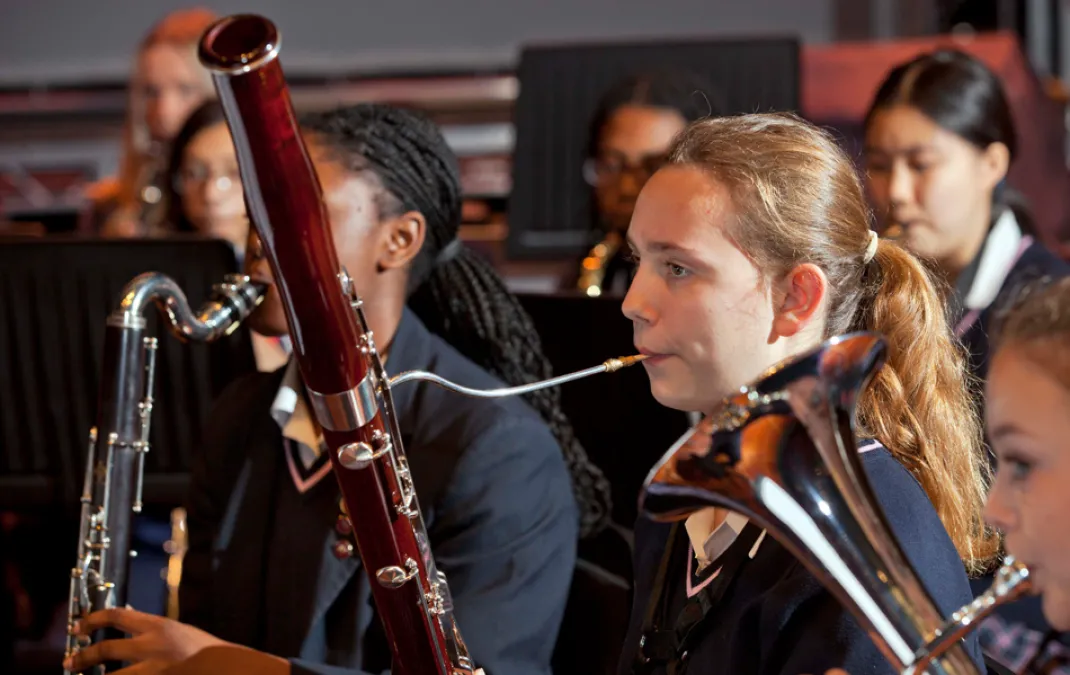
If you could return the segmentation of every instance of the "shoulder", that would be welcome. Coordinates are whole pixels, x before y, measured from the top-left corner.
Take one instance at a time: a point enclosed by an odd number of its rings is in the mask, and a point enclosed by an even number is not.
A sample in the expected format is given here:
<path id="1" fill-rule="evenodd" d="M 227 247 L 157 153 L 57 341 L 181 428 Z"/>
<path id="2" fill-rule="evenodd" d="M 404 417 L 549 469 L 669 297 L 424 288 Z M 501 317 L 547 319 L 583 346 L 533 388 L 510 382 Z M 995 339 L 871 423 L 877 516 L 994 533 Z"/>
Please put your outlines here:
<path id="1" fill-rule="evenodd" d="M 287 364 L 283 364 L 279 369 L 270 372 L 252 371 L 244 374 L 231 381 L 220 393 L 212 403 L 212 418 L 222 417 L 224 413 L 235 413 L 241 411 L 254 411 L 261 408 L 266 408 L 264 401 L 267 400 L 267 407 L 280 386 Z"/>
<path id="2" fill-rule="evenodd" d="M 521 397 L 489 398 L 470 397 L 426 382 L 417 382 L 404 385 L 415 389 L 403 395 L 407 402 L 399 412 L 414 481 L 428 505 L 458 504 L 472 498 L 499 503 L 512 499 L 530 504 L 536 493 L 571 504 L 571 482 L 561 447 L 547 422 Z M 437 336 L 427 333 L 419 367 L 457 384 L 481 390 L 507 386 Z M 502 486 L 507 486 L 512 495 L 503 493 Z"/>
<path id="3" fill-rule="evenodd" d="M 897 537 L 908 539 L 900 543 L 905 546 L 912 543 L 921 543 L 930 539 L 935 535 L 954 550 L 932 503 L 917 478 L 881 444 L 876 443 L 873 449 L 862 454 L 862 465 L 877 501 Z"/>
<path id="4" fill-rule="evenodd" d="M 948 614 L 973 599 L 964 565 L 933 504 L 917 479 L 883 445 L 873 450 L 863 454 L 863 465 L 876 499 L 895 538 L 923 584 L 943 611 Z"/>
<path id="5" fill-rule="evenodd" d="M 467 446 L 508 434 L 512 439 L 512 445 L 536 446 L 558 455 L 560 450 L 547 423 L 522 397 L 483 398 L 466 396 L 425 382 L 410 385 L 417 387 L 414 399 L 413 435 L 428 441 L 444 434 L 455 438 Z M 467 358 L 438 336 L 428 333 L 428 361 L 426 369 L 448 380 L 467 387 L 481 390 L 503 388 L 507 385 Z M 510 448 L 504 447 L 499 450 L 506 454 Z"/>
<path id="6" fill-rule="evenodd" d="M 1070 275 L 1070 264 L 1057 255 L 1041 242 L 1035 241 L 1025 249 L 1008 274 L 1003 284 L 996 302 L 992 303 L 992 308 L 997 310 L 1006 304 L 1014 301 L 1023 288 L 1044 278 L 1059 278 Z"/>
<path id="7" fill-rule="evenodd" d="M 858 448 L 868 448 L 861 456 L 861 462 L 878 508 L 883 514 L 893 537 L 921 585 L 936 605 L 941 616 L 948 616 L 974 599 L 965 567 L 935 508 L 919 481 L 886 447 L 875 441 L 861 441 Z M 803 621 L 825 622 L 841 644 L 846 664 L 885 664 L 864 628 L 835 599 L 802 564 L 795 564 L 769 592 L 763 604 L 781 608 L 786 614 L 798 615 Z M 982 660 L 977 635 L 966 637 L 966 650 L 977 664 Z M 787 561 L 790 554 L 778 545 L 770 553 Z M 809 603 L 817 603 L 808 609 Z"/>
<path id="8" fill-rule="evenodd" d="M 1064 260 L 1040 241 L 1035 241 L 1024 251 L 1012 270 L 1012 275 L 1017 275 L 1029 271 L 1058 276 L 1065 276 L 1070 274 L 1070 263 Z"/>

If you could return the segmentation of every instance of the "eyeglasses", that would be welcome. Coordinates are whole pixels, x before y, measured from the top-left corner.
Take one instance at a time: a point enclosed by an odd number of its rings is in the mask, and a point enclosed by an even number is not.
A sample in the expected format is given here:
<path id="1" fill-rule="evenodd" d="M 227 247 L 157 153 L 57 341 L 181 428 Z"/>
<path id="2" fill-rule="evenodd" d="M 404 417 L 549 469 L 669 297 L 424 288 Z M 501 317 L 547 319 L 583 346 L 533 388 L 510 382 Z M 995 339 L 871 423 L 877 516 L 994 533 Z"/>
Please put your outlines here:
<path id="1" fill-rule="evenodd" d="M 211 185 L 217 190 L 223 192 L 228 191 L 241 184 L 240 174 L 237 168 L 227 170 L 221 173 L 217 173 L 202 165 L 194 165 L 181 168 L 175 182 L 175 191 L 181 194 Z"/>
<path id="2" fill-rule="evenodd" d="M 633 162 L 618 155 L 613 156 L 588 158 L 583 165 L 583 172 L 584 180 L 592 187 L 603 186 L 616 180 L 625 175 L 630 175 L 641 182 L 645 182 L 659 169 L 664 165 L 667 159 L 666 155 L 652 155 L 644 157 L 638 162 Z"/>

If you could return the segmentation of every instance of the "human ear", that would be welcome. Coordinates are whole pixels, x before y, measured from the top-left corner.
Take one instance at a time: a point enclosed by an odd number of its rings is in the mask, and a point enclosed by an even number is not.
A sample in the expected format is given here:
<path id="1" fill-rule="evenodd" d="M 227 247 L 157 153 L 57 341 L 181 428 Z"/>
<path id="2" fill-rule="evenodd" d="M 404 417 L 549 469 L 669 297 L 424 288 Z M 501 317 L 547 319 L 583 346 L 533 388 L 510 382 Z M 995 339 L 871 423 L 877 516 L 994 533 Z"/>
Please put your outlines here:
<path id="1" fill-rule="evenodd" d="M 777 336 L 788 337 L 793 336 L 812 324 L 818 316 L 826 294 L 828 285 L 827 278 L 820 268 L 810 263 L 796 266 L 776 283 L 774 288 L 776 303 L 774 310 L 773 331 Z"/>
<path id="2" fill-rule="evenodd" d="M 426 235 L 426 220 L 422 213 L 415 211 L 410 211 L 385 221 L 382 225 L 382 236 L 380 240 L 380 248 L 377 263 L 381 270 L 401 268 L 407 266 L 419 253 L 424 243 Z"/>
<path id="3" fill-rule="evenodd" d="M 983 182 L 988 189 L 992 190 L 1006 177 L 1009 170 L 1010 154 L 1008 147 L 1004 144 L 999 142 L 993 142 L 981 154 Z"/>

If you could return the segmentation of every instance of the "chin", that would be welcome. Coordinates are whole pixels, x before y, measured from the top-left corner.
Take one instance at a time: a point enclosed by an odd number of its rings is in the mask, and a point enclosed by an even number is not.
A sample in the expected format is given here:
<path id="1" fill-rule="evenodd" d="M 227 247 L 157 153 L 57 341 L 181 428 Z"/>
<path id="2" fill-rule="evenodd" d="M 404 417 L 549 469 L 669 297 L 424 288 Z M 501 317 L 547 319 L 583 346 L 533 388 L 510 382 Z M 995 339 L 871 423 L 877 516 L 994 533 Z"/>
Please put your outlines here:
<path id="1" fill-rule="evenodd" d="M 1042 607 L 1044 615 L 1051 627 L 1059 631 L 1065 631 L 1070 630 L 1070 598 L 1067 593 L 1067 589 L 1057 588 L 1042 591 Z"/>
<path id="2" fill-rule="evenodd" d="M 265 337 L 278 337 L 288 334 L 288 327 L 283 309 L 274 287 L 272 286 L 264 300 L 250 315 L 245 322 L 250 329 Z"/>
<path id="3" fill-rule="evenodd" d="M 666 386 L 667 382 L 651 379 L 651 392 L 656 401 L 663 406 L 672 409 L 688 412 L 696 411 L 701 409 L 693 398 L 688 396 L 680 396 L 678 387 Z"/>

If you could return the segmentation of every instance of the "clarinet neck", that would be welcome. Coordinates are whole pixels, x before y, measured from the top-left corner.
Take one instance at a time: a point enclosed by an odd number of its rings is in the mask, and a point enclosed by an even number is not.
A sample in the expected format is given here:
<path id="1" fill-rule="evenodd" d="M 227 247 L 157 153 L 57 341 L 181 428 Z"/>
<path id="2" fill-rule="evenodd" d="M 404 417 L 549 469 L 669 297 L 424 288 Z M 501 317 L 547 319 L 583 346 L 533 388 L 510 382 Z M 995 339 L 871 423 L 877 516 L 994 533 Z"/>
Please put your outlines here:
<path id="1" fill-rule="evenodd" d="M 145 325 L 145 315 L 148 305 L 155 303 L 169 321 L 168 328 L 177 337 L 185 341 L 212 341 L 233 332 L 263 299 L 266 285 L 252 282 L 247 276 L 238 274 L 226 275 L 224 283 L 213 286 L 213 297 L 196 312 L 192 310 L 185 294 L 173 280 L 160 273 L 150 272 L 138 276 L 124 288 L 119 306 L 108 318 L 108 326 L 143 329 Z"/>

